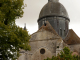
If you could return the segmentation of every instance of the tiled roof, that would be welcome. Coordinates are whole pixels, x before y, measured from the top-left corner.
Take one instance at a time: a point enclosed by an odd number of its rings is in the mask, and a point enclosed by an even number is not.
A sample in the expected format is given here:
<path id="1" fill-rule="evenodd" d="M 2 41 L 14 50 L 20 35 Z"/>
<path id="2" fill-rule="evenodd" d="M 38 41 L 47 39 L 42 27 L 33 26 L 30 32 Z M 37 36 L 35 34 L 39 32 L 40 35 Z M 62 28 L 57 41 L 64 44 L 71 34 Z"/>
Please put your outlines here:
<path id="1" fill-rule="evenodd" d="M 64 40 L 65 43 L 71 45 L 76 44 L 80 44 L 80 39 L 75 32 L 71 29 L 70 29 L 68 34 Z"/>

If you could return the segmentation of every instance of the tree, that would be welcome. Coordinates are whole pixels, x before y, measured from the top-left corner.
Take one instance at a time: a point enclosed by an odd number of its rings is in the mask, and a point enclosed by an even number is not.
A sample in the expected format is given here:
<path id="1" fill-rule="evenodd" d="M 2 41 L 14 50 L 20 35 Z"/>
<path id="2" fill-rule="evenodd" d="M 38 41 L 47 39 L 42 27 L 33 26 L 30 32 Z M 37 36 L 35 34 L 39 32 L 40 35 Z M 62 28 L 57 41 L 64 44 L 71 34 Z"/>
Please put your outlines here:
<path id="1" fill-rule="evenodd" d="M 67 47 L 66 47 L 62 50 L 64 51 L 59 52 L 61 53 L 57 55 L 59 56 L 52 56 L 52 58 L 43 59 L 46 60 L 80 60 L 80 57 L 78 56 L 74 56 L 76 55 L 72 56 L 72 52 L 69 51 L 71 50 Z"/>
<path id="2" fill-rule="evenodd" d="M 16 19 L 22 17 L 23 15 L 24 4 L 23 1 L 25 0 L 1 0 L 0 3 L 0 15 L 4 15 L 0 17 L 1 18 L 2 17 L 4 19 L 0 20 L 2 23 L 3 21 L 5 25 L 13 23 L 15 20 Z"/>
<path id="3" fill-rule="evenodd" d="M 18 18 L 22 17 L 23 13 L 23 11 L 24 5 L 23 0 L 1 0 L 0 3 L 0 60 L 11 60 L 9 59 L 14 60 L 16 60 L 18 58 L 19 54 L 19 49 L 30 50 L 29 39 L 30 39 L 30 35 L 29 35 L 27 30 L 24 30 L 15 24 L 15 20 Z"/>

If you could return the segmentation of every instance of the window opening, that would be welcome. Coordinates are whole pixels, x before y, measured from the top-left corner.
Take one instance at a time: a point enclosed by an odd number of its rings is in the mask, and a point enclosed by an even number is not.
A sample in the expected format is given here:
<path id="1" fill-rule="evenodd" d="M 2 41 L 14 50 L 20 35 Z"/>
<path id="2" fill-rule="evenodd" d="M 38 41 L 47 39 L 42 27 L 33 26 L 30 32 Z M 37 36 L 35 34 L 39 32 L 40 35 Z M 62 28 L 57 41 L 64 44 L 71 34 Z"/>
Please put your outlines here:
<path id="1" fill-rule="evenodd" d="M 42 54 L 46 53 L 45 52 L 45 49 L 41 49 L 40 52 Z"/>
<path id="2" fill-rule="evenodd" d="M 62 36 L 62 29 L 60 29 L 60 36 Z"/>
<path id="3" fill-rule="evenodd" d="M 44 26 L 46 26 L 46 20 L 44 20 L 43 23 Z"/>
<path id="4" fill-rule="evenodd" d="M 59 46 L 56 47 L 59 48 Z"/>
<path id="5" fill-rule="evenodd" d="M 65 29 L 64 32 L 64 37 L 66 34 L 65 33 Z"/>

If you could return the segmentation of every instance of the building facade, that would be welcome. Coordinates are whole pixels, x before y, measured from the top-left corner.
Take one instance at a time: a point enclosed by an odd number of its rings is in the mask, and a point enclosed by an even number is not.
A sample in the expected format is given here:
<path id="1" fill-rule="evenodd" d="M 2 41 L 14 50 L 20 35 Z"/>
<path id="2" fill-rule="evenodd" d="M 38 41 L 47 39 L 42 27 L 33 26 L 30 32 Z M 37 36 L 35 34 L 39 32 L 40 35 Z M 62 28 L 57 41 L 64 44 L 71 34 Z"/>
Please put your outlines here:
<path id="1" fill-rule="evenodd" d="M 80 39 L 72 29 L 69 29 L 69 24 L 70 20 L 67 12 L 64 6 L 57 0 L 48 0 L 48 3 L 45 5 L 44 6 L 41 10 L 39 15 L 39 19 L 37 20 L 38 24 L 38 28 L 39 28 L 37 32 L 36 32 L 31 35 L 31 39 L 28 41 L 30 41 L 31 51 L 27 51 L 23 50 L 20 51 L 21 56 L 17 59 L 20 60 L 43 60 L 47 58 L 47 57 L 51 58 L 53 56 L 57 56 L 58 52 L 59 54 L 61 50 L 62 51 L 65 46 L 69 47 L 70 49 L 73 53 L 73 54 L 77 53 L 75 54 L 80 55 Z"/>

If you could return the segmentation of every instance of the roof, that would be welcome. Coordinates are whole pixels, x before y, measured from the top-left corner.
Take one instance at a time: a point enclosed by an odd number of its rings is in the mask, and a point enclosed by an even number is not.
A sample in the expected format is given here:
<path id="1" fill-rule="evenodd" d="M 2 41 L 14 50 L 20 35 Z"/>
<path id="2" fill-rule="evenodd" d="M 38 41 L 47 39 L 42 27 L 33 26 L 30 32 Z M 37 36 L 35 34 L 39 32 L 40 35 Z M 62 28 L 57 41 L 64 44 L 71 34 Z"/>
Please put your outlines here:
<path id="1" fill-rule="evenodd" d="M 80 39 L 72 29 L 70 29 L 68 34 L 66 38 L 64 40 L 65 43 L 69 45 L 78 44 L 80 44 Z"/>
<path id="2" fill-rule="evenodd" d="M 47 16 L 61 16 L 69 19 L 68 14 L 65 8 L 61 3 L 57 2 L 51 2 L 53 1 L 49 2 L 45 5 L 44 6 L 41 11 L 39 16 L 39 20 L 40 19 Z"/>
<path id="3" fill-rule="evenodd" d="M 49 40 L 53 40 L 58 39 L 60 42 L 61 40 L 60 39 L 62 39 L 53 28 L 47 20 L 46 22 L 46 26 L 43 24 L 41 28 L 36 32 L 32 34 L 30 40 L 28 41 L 36 41 Z"/>
<path id="4" fill-rule="evenodd" d="M 48 31 L 56 35 L 59 35 L 57 33 L 53 28 L 47 20 L 46 22 L 46 26 L 42 25 L 44 26 L 40 27 L 41 28 L 37 31 L 39 31 L 43 29 Z"/>

